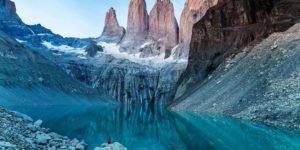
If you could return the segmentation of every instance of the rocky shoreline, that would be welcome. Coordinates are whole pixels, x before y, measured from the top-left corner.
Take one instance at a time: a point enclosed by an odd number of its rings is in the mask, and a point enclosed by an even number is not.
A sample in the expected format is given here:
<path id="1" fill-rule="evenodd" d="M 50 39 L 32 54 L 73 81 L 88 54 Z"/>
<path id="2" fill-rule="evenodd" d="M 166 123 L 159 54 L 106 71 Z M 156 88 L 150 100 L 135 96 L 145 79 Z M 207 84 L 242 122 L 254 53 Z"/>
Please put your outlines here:
<path id="1" fill-rule="evenodd" d="M 72 139 L 72 140 L 65 136 L 60 135 L 50 131 L 49 129 L 41 127 L 42 123 L 42 120 L 38 120 L 34 122 L 32 118 L 23 114 L 17 112 L 9 111 L 5 109 L 0 107 L 0 150 L 17 150 L 19 149 L 34 150 L 38 149 L 43 150 L 87 150 L 87 145 L 84 141 L 80 141 L 77 139 Z M 99 150 L 111 149 L 114 150 L 125 150 L 127 149 L 117 142 L 112 144 L 104 144 L 100 147 L 97 147 L 94 149 Z"/>

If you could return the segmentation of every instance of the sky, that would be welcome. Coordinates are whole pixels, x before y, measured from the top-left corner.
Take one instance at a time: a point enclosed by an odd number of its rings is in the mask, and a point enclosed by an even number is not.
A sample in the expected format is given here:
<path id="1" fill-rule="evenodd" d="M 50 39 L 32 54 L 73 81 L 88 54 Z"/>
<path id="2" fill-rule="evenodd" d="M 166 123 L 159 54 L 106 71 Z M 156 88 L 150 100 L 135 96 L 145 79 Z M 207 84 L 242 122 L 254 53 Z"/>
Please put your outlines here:
<path id="1" fill-rule="evenodd" d="M 13 0 L 16 4 L 17 12 L 24 22 L 31 25 L 40 23 L 45 27 L 51 29 L 55 33 L 57 33 L 65 37 L 79 37 L 83 38 L 92 37 L 97 37 L 101 35 L 104 26 L 105 18 L 106 13 L 110 7 L 114 7 L 116 11 L 118 20 L 120 25 L 126 28 L 129 2 L 131 0 Z M 185 0 L 172 0 L 174 7 L 175 11 L 175 15 L 179 23 L 180 14 L 183 8 Z M 147 9 L 149 13 L 154 4 L 155 0 L 146 0 L 147 4 Z"/>

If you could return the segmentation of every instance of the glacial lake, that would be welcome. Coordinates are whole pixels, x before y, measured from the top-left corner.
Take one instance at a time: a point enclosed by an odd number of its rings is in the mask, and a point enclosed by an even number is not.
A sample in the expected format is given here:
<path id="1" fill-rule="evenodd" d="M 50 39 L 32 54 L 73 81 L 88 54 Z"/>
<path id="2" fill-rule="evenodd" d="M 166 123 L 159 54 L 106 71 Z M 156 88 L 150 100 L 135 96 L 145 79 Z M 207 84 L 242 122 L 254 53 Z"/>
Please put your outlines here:
<path id="1" fill-rule="evenodd" d="M 129 149 L 127 150 L 234 150 L 300 150 L 300 131 L 292 131 L 285 129 L 272 128 L 267 126 L 229 118 L 205 115 L 183 112 L 176 113 L 167 111 L 162 109 L 154 109 L 139 107 L 118 107 L 88 106 L 19 106 L 17 107 L 7 107 L 8 109 L 18 111 L 26 114 L 30 116 L 35 120 L 39 119 L 43 120 L 43 127 L 49 128 L 54 132 L 73 138 L 82 139 L 87 143 L 90 149 L 100 145 L 107 141 L 108 137 L 111 137 L 112 142 L 118 141 Z"/>

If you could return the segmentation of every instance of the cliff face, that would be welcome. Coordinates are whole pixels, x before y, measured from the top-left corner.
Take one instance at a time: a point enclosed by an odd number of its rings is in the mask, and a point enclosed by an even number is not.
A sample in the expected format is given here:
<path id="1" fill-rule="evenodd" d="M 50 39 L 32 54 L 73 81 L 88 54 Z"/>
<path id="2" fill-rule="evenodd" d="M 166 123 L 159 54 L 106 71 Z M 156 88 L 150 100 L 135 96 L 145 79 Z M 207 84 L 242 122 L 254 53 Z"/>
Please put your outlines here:
<path id="1" fill-rule="evenodd" d="M 104 55 L 96 58 L 91 58 L 87 61 L 97 62 L 93 64 L 81 62 L 70 63 L 69 61 L 62 63 L 66 71 L 67 70 L 78 79 L 96 88 L 106 90 L 116 101 L 127 104 L 149 105 L 149 104 L 162 107 L 173 102 L 173 98 L 175 94 L 176 90 L 176 84 L 181 74 L 186 66 L 186 64 L 182 63 L 173 63 L 166 66 L 162 68 L 155 68 L 131 62 L 125 59 L 118 59 L 108 55 Z"/>
<path id="2" fill-rule="evenodd" d="M 179 37 L 179 42 L 180 44 L 176 51 L 176 55 L 179 57 L 188 57 L 191 39 L 192 37 L 192 33 L 193 25 L 196 23 L 204 16 L 208 9 L 218 4 L 222 4 L 221 3 L 226 0 L 187 0 L 183 9 L 180 20 Z"/>
<path id="3" fill-rule="evenodd" d="M 128 14 L 127 25 L 126 33 L 124 38 L 121 43 L 121 47 L 122 46 L 124 51 L 131 51 L 133 47 L 135 47 L 137 45 L 141 45 L 144 41 L 146 38 L 148 34 L 149 24 L 149 18 L 148 14 L 145 0 L 131 0 L 130 2 Z"/>
<path id="4" fill-rule="evenodd" d="M 22 22 L 18 16 L 16 12 L 16 10 L 15 3 L 9 0 L 1 0 L 0 3 L 0 20 L 3 21 L 8 21 L 6 22 L 11 21 L 9 22 L 13 23 L 11 22 L 18 23 Z"/>
<path id="5" fill-rule="evenodd" d="M 236 1 L 232 0 L 210 8 L 205 15 L 198 23 L 194 25 L 189 56 L 189 63 L 187 69 L 181 79 L 181 84 L 178 91 L 178 95 L 180 95 L 195 83 L 200 82 L 204 79 L 221 63 L 229 56 L 234 53 L 240 52 L 242 48 L 250 44 L 265 38 L 271 33 L 276 32 L 284 31 L 300 20 L 299 19 L 300 14 L 299 7 L 300 1 L 296 0 L 280 0 L 276 1 L 270 0 L 254 0 Z"/>
<path id="6" fill-rule="evenodd" d="M 112 8 L 110 8 L 106 15 L 105 24 L 102 34 L 99 39 L 99 41 L 102 41 L 110 43 L 116 43 L 120 42 L 123 37 L 125 34 L 125 29 L 123 27 L 119 26 L 119 23 L 118 23 L 115 10 Z"/>
<path id="7" fill-rule="evenodd" d="M 32 35 L 32 32 L 29 27 L 31 26 L 29 26 L 24 24 L 16 12 L 16 8 L 15 3 L 9 0 L 1 0 L 0 3 L 0 30 L 3 31 L 8 34 L 14 36 L 19 36 Z"/>
<path id="8" fill-rule="evenodd" d="M 162 0 L 156 0 L 156 2 L 150 13 L 149 20 L 149 38 L 153 40 L 160 41 L 162 41 L 162 45 L 166 48 L 164 49 L 170 50 L 175 46 L 178 44 L 178 24 L 174 14 L 174 9 L 173 4 L 169 1 L 171 0 L 166 0 L 160 1 Z"/>

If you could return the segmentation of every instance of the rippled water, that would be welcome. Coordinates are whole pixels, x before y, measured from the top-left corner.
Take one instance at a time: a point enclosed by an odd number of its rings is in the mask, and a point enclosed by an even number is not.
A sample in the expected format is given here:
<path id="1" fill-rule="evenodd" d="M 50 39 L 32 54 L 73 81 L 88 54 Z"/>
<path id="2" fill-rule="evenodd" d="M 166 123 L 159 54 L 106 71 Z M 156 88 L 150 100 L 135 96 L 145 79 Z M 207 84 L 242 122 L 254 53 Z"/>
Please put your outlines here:
<path id="1" fill-rule="evenodd" d="M 242 150 L 253 149 L 261 149 L 280 150 L 291 149 L 300 150 L 300 132 L 281 129 L 276 129 L 265 126 L 228 118 L 205 115 L 201 115 L 190 113 L 173 113 L 160 109 L 155 109 L 136 107 L 110 107 L 112 108 L 97 106 L 90 107 L 80 106 L 23 106 L 21 107 L 10 107 L 9 109 L 18 111 L 26 114 L 36 119 L 42 119 L 44 122 L 43 126 L 49 128 L 53 131 L 71 138 L 84 139 L 90 148 L 98 146 L 107 141 L 107 138 L 110 136 L 112 140 L 120 142 L 130 150 L 183 150 L 187 149 L 194 150 L 227 150 L 238 149 Z"/>

